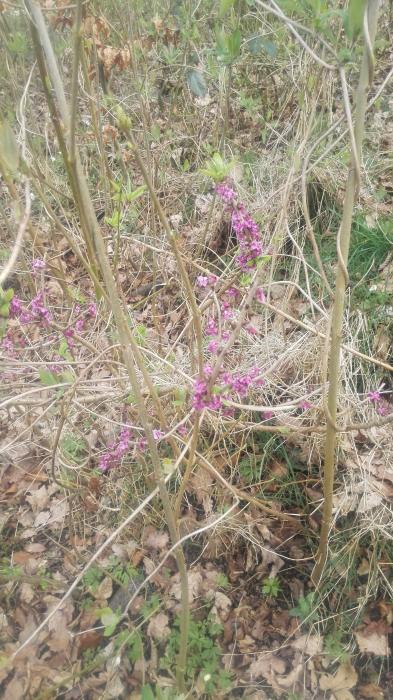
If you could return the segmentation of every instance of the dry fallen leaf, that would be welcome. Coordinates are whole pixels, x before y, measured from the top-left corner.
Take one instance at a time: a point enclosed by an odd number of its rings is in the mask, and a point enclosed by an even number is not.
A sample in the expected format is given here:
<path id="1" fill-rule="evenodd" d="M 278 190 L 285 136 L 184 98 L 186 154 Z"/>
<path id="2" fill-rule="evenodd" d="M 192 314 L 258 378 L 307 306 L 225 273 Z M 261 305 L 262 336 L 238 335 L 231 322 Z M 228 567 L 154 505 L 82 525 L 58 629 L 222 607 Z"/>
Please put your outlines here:
<path id="1" fill-rule="evenodd" d="M 68 502 L 64 499 L 54 499 L 50 506 L 50 521 L 49 519 L 50 524 L 60 522 L 61 524 L 64 520 L 69 508 Z"/>
<path id="2" fill-rule="evenodd" d="M 41 486 L 41 487 L 31 491 L 30 495 L 25 496 L 27 501 L 31 506 L 34 512 L 38 512 L 43 510 L 49 503 L 50 495 L 49 489 L 45 485 Z"/>
<path id="3" fill-rule="evenodd" d="M 198 571 L 193 571 L 188 572 L 189 599 L 191 603 L 199 594 L 202 581 L 202 574 Z M 175 583 L 171 586 L 170 590 L 170 594 L 177 600 L 181 600 L 181 585 L 179 580 L 179 576 L 177 574 Z"/>
<path id="4" fill-rule="evenodd" d="M 299 677 L 303 668 L 303 664 L 296 664 L 289 673 L 286 673 L 286 664 L 279 656 L 270 655 L 268 656 L 262 656 L 254 661 L 250 666 L 249 671 L 252 680 L 262 677 L 267 681 L 277 695 L 287 694 L 289 688 L 293 688 Z"/>
<path id="5" fill-rule="evenodd" d="M 112 595 L 113 589 L 113 583 L 111 577 L 105 577 L 94 591 L 90 591 L 96 600 L 105 600 L 109 599 Z"/>
<path id="6" fill-rule="evenodd" d="M 34 527 L 37 528 L 45 525 L 49 522 L 50 518 L 50 514 L 49 511 L 42 511 L 37 514 L 37 515 L 34 521 Z"/>
<path id="7" fill-rule="evenodd" d="M 365 698 L 369 700 L 383 700 L 384 696 L 384 692 L 380 687 L 373 683 L 369 683 L 367 684 L 361 685 L 358 689 L 361 698 Z"/>
<path id="8" fill-rule="evenodd" d="M 337 700 L 355 700 L 354 696 L 349 691 L 356 685 L 358 676 L 354 668 L 348 663 L 340 666 L 337 672 L 334 676 L 327 674 L 321 675 L 319 680 L 320 690 L 329 690 L 333 691 L 333 697 Z"/>
<path id="9" fill-rule="evenodd" d="M 147 630 L 148 634 L 158 641 L 166 639 L 169 636 L 170 632 L 168 625 L 169 619 L 167 615 L 163 613 L 160 613 L 151 618 Z"/>
<path id="10" fill-rule="evenodd" d="M 278 657 L 271 654 L 267 655 L 264 655 L 257 658 L 251 664 L 249 668 L 249 673 L 252 679 L 264 678 L 270 682 L 272 676 L 272 672 L 280 673 L 281 674 L 285 673 L 286 666 L 284 661 Z"/>
<path id="11" fill-rule="evenodd" d="M 364 629 L 355 631 L 355 637 L 359 647 L 359 652 L 364 653 L 373 654 L 379 656 L 389 656 L 390 652 L 388 644 L 388 639 L 387 634 L 380 634 L 376 632 L 367 633 L 367 627 Z"/>
<path id="12" fill-rule="evenodd" d="M 319 654 L 322 652 L 323 644 L 323 640 L 321 635 L 317 634 L 313 635 L 308 635 L 306 634 L 299 637 L 291 643 L 292 648 L 294 648 L 309 656 L 314 656 Z"/>
<path id="13" fill-rule="evenodd" d="M 40 543 L 29 543 L 25 545 L 24 549 L 26 552 L 33 553 L 41 553 L 45 551 L 46 550 L 46 546 Z"/>
<path id="14" fill-rule="evenodd" d="M 225 614 L 229 613 L 230 609 L 232 606 L 232 602 L 230 598 L 223 593 L 219 591 L 215 591 L 215 605 L 217 609 L 221 611 Z"/>
<path id="15" fill-rule="evenodd" d="M 29 604 L 33 599 L 35 595 L 33 588 L 27 583 L 23 583 L 20 587 L 19 594 L 20 602 L 22 603 Z"/>
<path id="16" fill-rule="evenodd" d="M 167 533 L 161 531 L 155 530 L 149 533 L 145 541 L 146 548 L 153 549 L 162 550 L 168 545 L 169 537 Z"/>
<path id="17" fill-rule="evenodd" d="M 15 677 L 11 681 L 5 689 L 6 693 L 5 697 L 9 700 L 21 700 L 25 697 L 25 693 L 24 686 L 22 682 L 19 678 Z"/>

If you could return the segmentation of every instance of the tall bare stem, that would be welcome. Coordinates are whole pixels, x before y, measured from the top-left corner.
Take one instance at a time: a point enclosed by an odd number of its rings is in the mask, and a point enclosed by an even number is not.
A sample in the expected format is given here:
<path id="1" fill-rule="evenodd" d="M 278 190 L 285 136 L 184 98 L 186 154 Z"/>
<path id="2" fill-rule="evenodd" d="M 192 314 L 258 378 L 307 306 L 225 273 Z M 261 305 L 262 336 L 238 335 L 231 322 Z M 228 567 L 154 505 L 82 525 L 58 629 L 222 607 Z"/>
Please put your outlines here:
<path id="1" fill-rule="evenodd" d="M 361 161 L 367 103 L 367 96 L 372 78 L 374 59 L 372 51 L 376 32 L 380 0 L 369 0 L 364 17 L 364 49 L 355 101 L 355 121 L 351 140 L 352 150 L 351 164 L 347 180 L 342 219 L 337 241 L 338 264 L 336 276 L 334 302 L 331 319 L 330 356 L 329 361 L 329 386 L 326 410 L 327 426 L 325 444 L 324 477 L 324 501 L 322 525 L 318 550 L 312 580 L 316 586 L 320 581 L 327 558 L 329 537 L 332 520 L 333 494 L 336 460 L 337 436 L 337 409 L 340 387 L 340 366 L 343 318 L 345 306 L 345 292 L 348 281 L 347 266 L 354 206 L 359 192 L 359 165 Z M 349 107 L 347 99 L 345 107 L 348 113 Z M 344 100 L 347 95 L 344 88 Z"/>
<path id="2" fill-rule="evenodd" d="M 97 220 L 77 147 L 75 145 L 74 158 L 69 157 L 70 114 L 62 81 L 41 9 L 34 0 L 25 0 L 33 24 L 32 29 L 36 53 L 48 102 L 50 101 L 48 85 L 46 83 L 50 80 L 56 98 L 57 106 L 53 102 L 49 105 L 53 120 L 58 108 L 60 118 L 54 121 L 57 135 L 59 139 L 68 175 L 81 221 L 82 228 L 90 245 L 92 257 L 97 261 L 108 297 L 122 348 L 123 359 L 129 378 L 139 415 L 140 422 L 145 434 L 156 481 L 172 543 L 176 544 L 179 539 L 178 529 L 161 466 L 161 462 L 153 432 L 153 427 L 146 408 L 135 364 L 144 364 L 136 341 L 130 329 L 118 292 L 107 253 L 104 239 Z M 185 679 L 187 652 L 189 613 L 188 581 L 185 560 L 182 548 L 177 547 L 175 554 L 180 575 L 181 587 L 180 648 L 177 665 L 177 684 L 180 692 L 185 692 Z M 49 75 L 43 75 L 43 53 Z M 147 374 L 146 368 L 143 373 L 144 379 Z"/>

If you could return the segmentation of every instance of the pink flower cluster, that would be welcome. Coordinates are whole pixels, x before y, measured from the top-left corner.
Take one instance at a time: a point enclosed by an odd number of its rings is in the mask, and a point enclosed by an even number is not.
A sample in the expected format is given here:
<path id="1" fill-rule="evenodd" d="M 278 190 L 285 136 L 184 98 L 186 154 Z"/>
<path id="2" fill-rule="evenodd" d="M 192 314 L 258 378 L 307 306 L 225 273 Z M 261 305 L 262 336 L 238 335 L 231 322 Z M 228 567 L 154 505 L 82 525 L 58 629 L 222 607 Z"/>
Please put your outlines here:
<path id="1" fill-rule="evenodd" d="M 133 453 L 142 453 L 146 451 L 148 443 L 144 436 L 138 437 L 134 440 L 131 430 L 128 428 L 123 428 L 117 441 L 109 443 L 106 450 L 101 456 L 99 462 L 99 469 L 104 473 L 120 465 L 121 461 L 125 454 L 133 449 Z M 158 442 L 163 438 L 164 434 L 160 429 L 153 429 L 152 433 L 155 440 Z"/>
<path id="2" fill-rule="evenodd" d="M 9 318 L 14 319 L 18 319 L 21 325 L 26 325 L 34 323 L 47 327 L 52 323 L 52 315 L 50 311 L 44 303 L 44 295 L 41 290 L 32 300 L 28 306 L 15 294 L 9 304 Z M 83 314 L 73 323 L 75 324 L 64 330 L 64 336 L 68 341 L 70 347 L 74 344 L 73 339 L 75 332 L 81 333 L 84 330 L 86 319 L 95 317 L 97 313 L 97 305 L 93 302 L 88 304 L 87 308 L 83 311 L 80 306 L 76 306 L 75 310 L 77 314 Z M 2 342 L 2 347 L 10 352 L 13 347 L 12 333 L 10 328 Z M 38 264 L 33 268 L 38 270 L 43 268 Z M 35 261 L 32 263 L 39 263 L 44 261 Z"/>
<path id="3" fill-rule="evenodd" d="M 245 396 L 251 387 L 263 383 L 258 367 L 243 375 L 227 371 L 221 371 L 213 388 L 210 379 L 212 371 L 211 365 L 205 365 L 203 376 L 198 378 L 194 383 L 193 400 L 192 405 L 197 412 L 207 408 L 213 410 L 220 410 L 224 399 L 232 399 Z M 238 202 L 235 190 L 228 182 L 222 182 L 216 186 L 216 193 L 231 212 L 231 221 L 232 227 L 236 234 L 239 247 L 237 262 L 242 271 L 249 271 L 256 268 L 263 249 L 259 228 L 242 202 Z M 213 315 L 207 321 L 205 328 L 205 333 L 210 339 L 206 349 L 212 354 L 219 353 L 230 336 L 231 329 L 236 321 L 237 310 L 241 303 L 242 292 L 235 287 L 230 287 L 220 296 L 220 304 L 217 318 Z M 214 287 L 218 280 L 216 276 L 210 276 L 198 275 L 197 284 L 200 288 Z M 254 335 L 258 333 L 258 329 L 247 320 L 243 324 L 244 329 L 249 333 Z M 264 292 L 262 288 L 258 288 L 255 295 L 255 300 L 262 304 L 266 301 Z M 233 409 L 224 408 L 222 413 L 226 413 Z"/>
<path id="4" fill-rule="evenodd" d="M 222 199 L 225 204 L 230 205 L 233 203 L 236 197 L 236 191 L 225 181 L 218 184 L 215 189 L 217 195 Z"/>
<path id="5" fill-rule="evenodd" d="M 44 260 L 39 258 L 32 260 L 31 268 L 33 273 L 36 272 L 42 271 L 46 268 L 46 264 Z"/>
<path id="6" fill-rule="evenodd" d="M 236 398 L 246 396 L 249 390 L 253 386 L 262 386 L 265 382 L 260 376 L 260 371 L 256 366 L 243 375 L 226 371 L 221 371 L 214 386 L 210 388 L 209 383 L 209 379 L 212 373 L 212 369 L 211 365 L 205 365 L 203 379 L 199 378 L 194 382 L 193 407 L 196 411 L 201 411 L 205 408 L 212 410 L 221 410 L 223 400 L 236 400 Z"/>
<path id="7" fill-rule="evenodd" d="M 213 286 L 218 282 L 218 277 L 215 275 L 203 276 L 205 275 L 198 275 L 196 279 L 198 286 L 202 288 L 206 288 L 209 286 L 215 287 Z"/>
<path id="8" fill-rule="evenodd" d="M 132 435 L 129 428 L 124 428 L 121 432 L 118 442 L 113 442 L 108 445 L 107 450 L 100 458 L 99 467 L 102 472 L 106 472 L 119 465 L 123 456 L 126 454 L 130 447 L 130 443 Z"/>
<path id="9" fill-rule="evenodd" d="M 36 321 L 41 322 L 47 326 L 52 319 L 50 311 L 43 303 L 43 292 L 39 292 L 32 300 L 30 305 L 30 309 L 24 309 L 22 302 L 15 294 L 10 303 L 9 312 L 10 318 L 18 318 L 21 324 L 27 324 Z"/>
<path id="10" fill-rule="evenodd" d="M 367 396 L 370 402 L 372 402 L 375 406 L 377 413 L 382 416 L 386 415 L 390 413 L 390 406 L 388 402 L 384 400 L 380 392 L 376 390 L 368 392 Z"/>
<path id="11" fill-rule="evenodd" d="M 236 194 L 233 188 L 224 182 L 217 185 L 216 192 L 227 206 L 231 209 L 231 221 L 232 227 L 235 232 L 239 246 L 239 253 L 237 261 L 242 269 L 247 271 L 256 267 L 259 259 L 263 251 L 263 247 L 259 227 L 247 210 L 243 202 L 236 202 Z"/>

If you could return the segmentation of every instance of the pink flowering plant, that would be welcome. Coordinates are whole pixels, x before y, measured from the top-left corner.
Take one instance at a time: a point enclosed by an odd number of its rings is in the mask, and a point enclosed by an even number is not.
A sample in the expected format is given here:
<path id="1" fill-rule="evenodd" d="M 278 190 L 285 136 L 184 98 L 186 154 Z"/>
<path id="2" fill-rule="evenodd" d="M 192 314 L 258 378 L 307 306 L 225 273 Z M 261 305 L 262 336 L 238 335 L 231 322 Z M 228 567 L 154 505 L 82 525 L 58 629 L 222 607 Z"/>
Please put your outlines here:
<path id="1" fill-rule="evenodd" d="M 194 410 L 200 412 L 204 409 L 219 411 L 224 410 L 225 415 L 232 412 L 225 404 L 226 401 L 234 401 L 245 398 L 251 389 L 263 385 L 264 381 L 258 367 L 253 367 L 247 372 L 225 368 L 223 354 L 234 330 L 243 330 L 252 335 L 258 333 L 257 328 L 251 323 L 247 313 L 242 321 L 238 323 L 239 309 L 245 302 L 245 298 L 250 290 L 249 275 L 244 278 L 244 273 L 255 273 L 260 265 L 264 251 L 260 228 L 247 209 L 246 205 L 239 199 L 233 184 L 226 178 L 215 186 L 215 194 L 221 200 L 230 219 L 230 225 L 236 237 L 238 251 L 234 259 L 239 278 L 243 276 L 242 283 L 225 288 L 221 294 L 219 289 L 221 282 L 216 276 L 198 275 L 196 279 L 197 287 L 219 294 L 220 299 L 218 309 L 206 318 L 204 329 L 206 340 L 206 351 L 211 360 L 204 365 L 203 374 L 195 380 L 192 403 Z M 222 175 L 223 163 L 216 158 L 214 171 L 204 171 L 217 179 Z M 262 287 L 256 287 L 253 297 L 256 303 L 261 304 L 265 303 L 265 295 Z M 214 369 L 211 361 L 215 362 Z"/>

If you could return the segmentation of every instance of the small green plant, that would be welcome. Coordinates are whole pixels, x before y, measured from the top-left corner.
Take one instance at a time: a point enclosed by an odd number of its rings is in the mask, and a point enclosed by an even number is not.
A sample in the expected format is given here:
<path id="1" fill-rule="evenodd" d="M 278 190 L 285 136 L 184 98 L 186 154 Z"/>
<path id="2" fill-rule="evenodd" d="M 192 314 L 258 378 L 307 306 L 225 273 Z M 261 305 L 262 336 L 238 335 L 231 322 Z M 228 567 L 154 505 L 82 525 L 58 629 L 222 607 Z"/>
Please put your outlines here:
<path id="1" fill-rule="evenodd" d="M 109 637 L 113 635 L 119 622 L 121 617 L 119 613 L 113 611 L 111 608 L 107 607 L 97 611 L 99 615 L 101 622 L 104 627 L 104 636 Z"/>
<path id="2" fill-rule="evenodd" d="M 141 635 L 135 630 L 130 631 L 126 629 L 119 632 L 114 640 L 114 645 L 116 650 L 124 647 L 127 656 L 132 663 L 134 663 L 143 657 L 143 645 Z"/>
<path id="3" fill-rule="evenodd" d="M 78 464 L 82 462 L 86 456 L 86 444 L 83 438 L 73 433 L 67 433 L 61 441 L 61 450 L 65 458 L 71 463 Z M 56 383 L 58 380 L 56 378 Z"/>
<path id="4" fill-rule="evenodd" d="M 324 642 L 324 649 L 326 654 L 334 661 L 339 661 L 340 663 L 344 663 L 348 661 L 351 655 L 346 651 L 344 642 L 343 641 L 343 632 L 341 631 L 335 630 L 326 635 Z"/>
<path id="5" fill-rule="evenodd" d="M 277 597 L 281 591 L 281 585 L 277 577 L 269 577 L 264 579 L 262 587 L 262 591 L 265 596 L 273 598 Z"/>
<path id="6" fill-rule="evenodd" d="M 204 687 L 204 691 L 207 695 L 211 695 L 218 690 L 228 688 L 231 682 L 231 674 L 220 667 L 220 651 L 215 639 L 222 633 L 222 626 L 214 622 L 210 617 L 202 621 L 190 621 L 188 641 L 188 651 L 186 675 L 188 681 L 193 684 L 198 676 Z M 161 668 L 173 670 L 179 649 L 180 638 L 179 631 L 179 620 L 177 619 L 169 637 L 166 650 L 166 655 L 161 662 Z"/>
<path id="7" fill-rule="evenodd" d="M 86 573 L 83 577 L 83 582 L 86 587 L 90 589 L 93 594 L 97 590 L 100 583 L 104 577 L 104 572 L 98 567 L 92 566 Z"/>
<path id="8" fill-rule="evenodd" d="M 225 590 L 229 588 L 230 588 L 230 583 L 227 576 L 224 574 L 220 572 L 217 576 L 216 581 L 216 586 Z"/>
<path id="9" fill-rule="evenodd" d="M 240 55 L 241 43 L 241 34 L 239 29 L 237 28 L 230 34 L 226 34 L 222 29 L 216 31 L 216 48 L 218 61 L 223 64 L 228 66 L 233 64 L 237 60 Z"/>
<path id="10" fill-rule="evenodd" d="M 160 689 L 159 687 L 153 688 L 149 685 L 144 685 L 141 691 L 141 700 L 184 700 L 184 695 L 179 693 L 174 689 L 169 687 Z"/>
<path id="11" fill-rule="evenodd" d="M 289 611 L 289 615 L 293 617 L 298 617 L 303 623 L 310 624 L 318 618 L 318 610 L 316 609 L 317 599 L 317 595 L 315 591 L 313 591 L 303 597 L 300 597 L 296 606 Z"/>
<path id="12" fill-rule="evenodd" d="M 161 601 L 159 596 L 157 593 L 153 593 L 145 602 L 142 606 L 141 610 L 143 618 L 146 620 L 159 609 L 161 605 Z"/>
<path id="13" fill-rule="evenodd" d="M 131 580 L 135 580 L 138 576 L 138 570 L 129 562 L 125 562 L 119 561 L 118 557 L 112 557 L 107 566 L 107 570 L 118 584 L 122 586 L 126 586 Z"/>
<path id="14" fill-rule="evenodd" d="M 217 183 L 223 181 L 229 174 L 234 165 L 234 161 L 225 162 L 222 157 L 219 153 L 214 153 L 210 161 L 206 164 L 205 168 L 201 169 L 200 172 L 206 176 L 212 179 Z"/>
<path id="15" fill-rule="evenodd" d="M 7 48 L 12 54 L 17 55 L 26 55 L 30 49 L 26 40 L 26 36 L 20 32 L 16 31 L 18 32 L 13 33 L 7 43 Z"/>
<path id="16" fill-rule="evenodd" d="M 0 288 L 0 317 L 4 318 L 8 318 L 9 314 L 9 310 L 10 304 L 14 296 L 14 290 L 11 288 L 4 290 Z"/>
<path id="17" fill-rule="evenodd" d="M 254 454 L 250 454 L 240 460 L 239 465 L 238 464 L 240 474 L 247 484 L 251 484 L 256 482 L 260 477 L 260 470 L 261 468 L 259 463 L 257 463 L 256 457 Z"/>
<path id="18" fill-rule="evenodd" d="M 141 185 L 133 191 L 129 180 L 125 186 L 122 182 L 118 183 L 114 181 L 111 181 L 111 185 L 114 192 L 112 196 L 112 200 L 116 202 L 125 203 L 131 203 L 143 195 L 146 190 L 146 185 Z"/>

